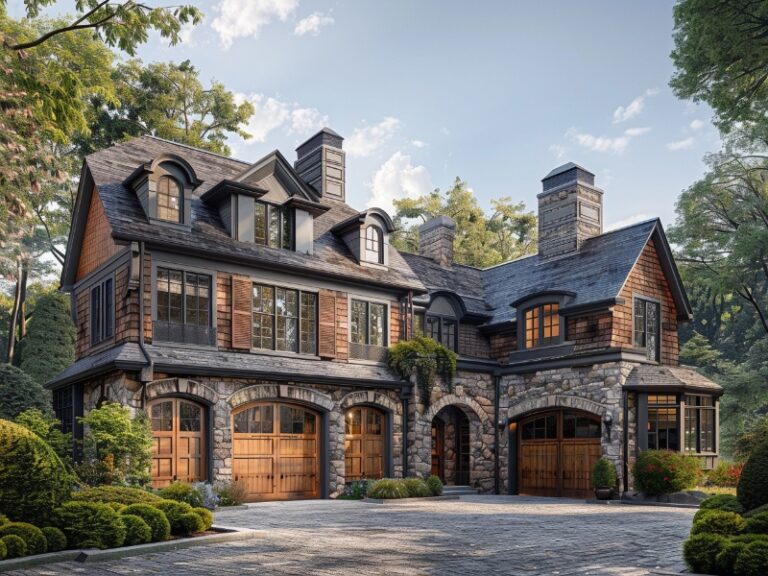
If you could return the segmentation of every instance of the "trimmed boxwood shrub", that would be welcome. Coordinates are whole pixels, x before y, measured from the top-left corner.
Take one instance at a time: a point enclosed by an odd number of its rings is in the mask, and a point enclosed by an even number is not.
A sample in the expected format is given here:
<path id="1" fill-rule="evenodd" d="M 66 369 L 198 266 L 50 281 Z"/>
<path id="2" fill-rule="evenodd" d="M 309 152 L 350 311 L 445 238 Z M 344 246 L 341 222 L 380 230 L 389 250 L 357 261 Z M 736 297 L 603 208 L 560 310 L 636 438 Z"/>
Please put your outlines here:
<path id="1" fill-rule="evenodd" d="M 117 513 L 110 507 L 104 503 L 74 501 L 66 503 L 53 511 L 54 524 L 64 532 L 70 547 L 75 548 L 93 547 L 102 549 L 122 546 L 126 535 L 126 531 Z"/>
<path id="2" fill-rule="evenodd" d="M 213 526 L 214 517 L 212 512 L 206 508 L 202 507 L 195 507 L 192 511 L 196 514 L 201 518 L 203 528 L 199 531 L 205 531 L 211 528 L 212 524 Z"/>
<path id="3" fill-rule="evenodd" d="M 443 491 L 443 483 L 437 475 L 432 475 L 427 478 L 426 482 L 433 496 L 438 496 L 442 495 Z"/>
<path id="4" fill-rule="evenodd" d="M 706 516 L 716 511 L 715 509 L 702 509 L 700 508 L 695 514 L 693 520 L 693 524 L 694 524 Z"/>
<path id="5" fill-rule="evenodd" d="M 594 465 L 592 472 L 592 486 L 595 488 L 613 488 L 617 482 L 617 476 L 615 468 L 612 462 L 605 458 L 599 458 Z"/>
<path id="6" fill-rule="evenodd" d="M 768 504 L 766 504 L 746 512 L 743 515 L 747 518 L 751 517 L 764 512 L 768 512 Z"/>
<path id="7" fill-rule="evenodd" d="M 734 573 L 740 576 L 765 576 L 768 572 L 768 542 L 757 541 L 749 544 L 739 553 L 734 564 Z"/>
<path id="8" fill-rule="evenodd" d="M 0 560 L 4 559 L 6 557 L 7 553 L 7 549 L 4 542 L 0 539 Z"/>
<path id="9" fill-rule="evenodd" d="M 109 502 L 105 504 L 107 505 L 114 510 L 119 513 L 120 511 L 126 507 L 126 505 L 118 502 Z"/>
<path id="10" fill-rule="evenodd" d="M 736 497 L 736 496 L 729 494 L 719 494 L 706 499 L 700 503 L 700 509 L 708 509 L 725 510 L 741 514 L 744 512 L 743 508 Z"/>
<path id="11" fill-rule="evenodd" d="M 718 554 L 716 558 L 716 562 L 717 574 L 726 575 L 734 574 L 734 566 L 738 556 L 746 547 L 748 543 L 742 542 L 729 541 Z"/>
<path id="12" fill-rule="evenodd" d="M 27 546 L 22 538 L 13 534 L 0 537 L 0 541 L 6 547 L 6 553 L 5 557 L 9 559 L 22 557 L 28 554 Z"/>
<path id="13" fill-rule="evenodd" d="M 744 531 L 746 524 L 745 520 L 738 514 L 729 511 L 719 510 L 715 510 L 710 513 L 705 515 L 695 522 L 691 530 L 691 535 L 700 534 L 717 534 L 725 536 L 731 536 L 740 534 Z"/>
<path id="14" fill-rule="evenodd" d="M 194 512 L 189 512 L 180 515 L 177 520 L 176 524 L 177 530 L 176 534 L 183 536 L 188 536 L 195 533 L 204 531 L 204 522 L 200 515 L 199 515 Z"/>
<path id="15" fill-rule="evenodd" d="M 409 497 L 428 497 L 432 496 L 432 492 L 423 479 L 413 477 L 415 478 L 409 478 L 402 480 L 408 492 Z"/>
<path id="16" fill-rule="evenodd" d="M 642 492 L 653 495 L 673 493 L 695 487 L 702 473 L 699 461 L 696 457 L 683 455 L 678 453 L 665 450 L 648 450 L 640 453 L 634 465 L 634 477 L 637 488 Z"/>
<path id="17" fill-rule="evenodd" d="M 713 534 L 696 534 L 685 542 L 683 548 L 683 556 L 686 563 L 693 572 L 705 574 L 714 574 L 717 568 L 717 556 L 724 548 L 728 541 L 724 536 Z"/>
<path id="18" fill-rule="evenodd" d="M 3 515 L 5 514 L 0 513 L 0 526 L 10 521 L 7 516 Z"/>
<path id="19" fill-rule="evenodd" d="M 189 504 L 172 500 L 162 500 L 162 501 L 152 505 L 165 514 L 170 524 L 171 534 L 180 535 L 188 534 L 188 520 L 184 521 L 180 518 L 185 514 L 192 513 L 192 508 Z"/>
<path id="20" fill-rule="evenodd" d="M 370 492 L 370 497 L 380 499 L 395 499 L 406 498 L 409 496 L 407 488 L 401 480 L 385 478 L 375 482 Z"/>
<path id="21" fill-rule="evenodd" d="M 175 482 L 160 490 L 158 494 L 160 498 L 184 502 L 193 507 L 201 507 L 203 504 L 202 498 L 200 494 L 193 486 L 179 482 Z"/>
<path id="22" fill-rule="evenodd" d="M 46 539 L 48 552 L 54 552 L 64 550 L 67 548 L 67 542 L 65 534 L 58 528 L 52 526 L 48 526 L 41 529 L 42 532 Z"/>
<path id="23" fill-rule="evenodd" d="M 74 480 L 53 450 L 38 436 L 26 428 L 8 421 L 0 420 L 0 509 L 13 520 L 21 520 L 35 524 L 47 524 L 51 510 L 57 507 L 69 497 Z"/>
<path id="24" fill-rule="evenodd" d="M 47 541 L 42 531 L 34 525 L 23 522 L 11 522 L 0 526 L 0 537 L 11 535 L 16 535 L 23 539 L 26 545 L 27 553 L 31 555 L 38 554 L 44 554 L 47 550 Z"/>
<path id="25" fill-rule="evenodd" d="M 742 471 L 740 479 L 737 487 L 737 496 L 745 511 L 749 511 L 759 507 L 768 503 L 768 458 L 768 442 L 759 442 L 753 450 Z"/>
<path id="26" fill-rule="evenodd" d="M 170 524 L 165 514 L 160 510 L 148 504 L 134 504 L 128 506 L 120 511 L 120 515 L 134 515 L 139 517 L 145 521 L 151 530 L 151 541 L 155 542 L 169 539 L 171 531 Z"/>
<path id="27" fill-rule="evenodd" d="M 132 514 L 121 514 L 119 517 L 125 528 L 126 533 L 125 538 L 124 545 L 131 546 L 150 542 L 152 538 L 152 531 L 148 524 L 140 517 Z"/>
<path id="28" fill-rule="evenodd" d="M 758 541 L 768 542 L 768 535 L 760 534 L 745 533 L 733 537 L 729 540 L 732 542 L 739 542 L 747 544 Z"/>
<path id="29" fill-rule="evenodd" d="M 86 488 L 72 494 L 71 500 L 108 503 L 117 503 L 128 505 L 139 503 L 145 503 L 150 504 L 158 502 L 164 499 L 157 495 L 142 489 L 120 486 L 104 485 L 102 486 Z"/>
<path id="30" fill-rule="evenodd" d="M 746 520 L 746 526 L 744 531 L 748 533 L 760 534 L 764 534 L 768 535 L 768 512 L 763 512 L 756 515 L 752 516 Z"/>

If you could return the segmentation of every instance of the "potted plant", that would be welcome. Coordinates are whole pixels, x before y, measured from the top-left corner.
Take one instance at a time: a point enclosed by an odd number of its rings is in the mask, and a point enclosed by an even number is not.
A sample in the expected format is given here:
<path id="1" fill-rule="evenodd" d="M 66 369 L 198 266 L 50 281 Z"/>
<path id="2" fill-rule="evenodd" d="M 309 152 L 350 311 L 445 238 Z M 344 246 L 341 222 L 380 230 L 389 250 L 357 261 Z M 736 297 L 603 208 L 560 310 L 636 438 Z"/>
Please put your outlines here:
<path id="1" fill-rule="evenodd" d="M 617 480 L 616 472 L 612 462 L 604 458 L 599 458 L 592 471 L 592 484 L 595 490 L 595 495 L 598 500 L 607 500 L 612 498 Z"/>

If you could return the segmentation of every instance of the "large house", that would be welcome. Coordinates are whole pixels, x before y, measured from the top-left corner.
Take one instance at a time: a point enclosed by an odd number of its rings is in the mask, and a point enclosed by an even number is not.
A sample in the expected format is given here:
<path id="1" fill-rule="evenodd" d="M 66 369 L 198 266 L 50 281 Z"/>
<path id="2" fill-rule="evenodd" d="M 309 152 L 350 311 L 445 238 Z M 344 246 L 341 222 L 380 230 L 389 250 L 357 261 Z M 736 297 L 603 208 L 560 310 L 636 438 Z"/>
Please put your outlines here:
<path id="1" fill-rule="evenodd" d="M 602 455 L 614 462 L 623 492 L 632 488 L 631 465 L 639 451 L 655 448 L 695 454 L 711 467 L 718 455 L 718 386 L 678 363 L 678 323 L 690 321 L 692 312 L 660 221 L 656 219 L 604 233 L 603 191 L 595 186 L 593 173 L 569 163 L 546 175 L 539 197 L 539 253 L 482 270 L 453 262 L 454 222 L 442 216 L 421 226 L 419 254 L 400 253 L 389 244 L 393 220 L 382 209 L 355 210 L 346 203 L 345 156 L 340 135 L 326 128 L 299 146 L 293 165 L 278 150 L 251 164 L 145 135 L 90 155 L 84 163 L 62 278 L 62 289 L 71 295 L 73 319 L 77 327 L 77 361 L 51 381 L 56 412 L 66 430 L 83 435 L 76 418 L 103 401 L 114 401 L 149 412 L 154 436 L 153 482 L 158 487 L 174 481 L 237 481 L 245 484 L 250 500 L 332 497 L 348 483 L 362 478 L 437 474 L 450 484 L 469 485 L 484 492 L 588 496 L 592 464 Z M 420 391 L 416 379 L 402 379 L 387 367 L 388 346 L 422 332 L 459 353 L 458 371 L 454 379 Z"/>

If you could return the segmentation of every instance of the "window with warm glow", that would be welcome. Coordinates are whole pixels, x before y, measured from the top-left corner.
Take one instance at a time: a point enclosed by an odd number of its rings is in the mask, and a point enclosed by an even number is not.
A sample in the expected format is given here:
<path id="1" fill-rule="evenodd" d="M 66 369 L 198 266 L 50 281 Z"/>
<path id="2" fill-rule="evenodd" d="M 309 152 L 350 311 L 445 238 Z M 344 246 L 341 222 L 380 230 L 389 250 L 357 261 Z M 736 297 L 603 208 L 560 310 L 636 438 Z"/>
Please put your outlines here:
<path id="1" fill-rule="evenodd" d="M 560 319 L 558 311 L 560 306 L 556 303 L 551 304 L 546 304 L 534 307 L 525 312 L 525 348 L 533 348 L 558 343 L 560 340 Z"/>

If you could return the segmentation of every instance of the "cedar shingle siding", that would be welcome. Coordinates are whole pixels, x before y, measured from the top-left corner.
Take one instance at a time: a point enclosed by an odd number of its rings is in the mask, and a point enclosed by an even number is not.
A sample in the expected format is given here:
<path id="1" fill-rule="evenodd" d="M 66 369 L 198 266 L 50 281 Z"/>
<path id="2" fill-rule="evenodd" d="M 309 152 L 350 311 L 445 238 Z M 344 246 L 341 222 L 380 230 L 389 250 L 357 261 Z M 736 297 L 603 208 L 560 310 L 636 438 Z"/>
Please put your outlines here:
<path id="1" fill-rule="evenodd" d="M 106 217 L 98 191 L 94 190 L 92 195 L 87 217 L 79 260 L 77 266 L 76 279 L 80 280 L 96 269 L 119 252 L 119 248 L 114 241 L 111 235 L 110 225 Z"/>

